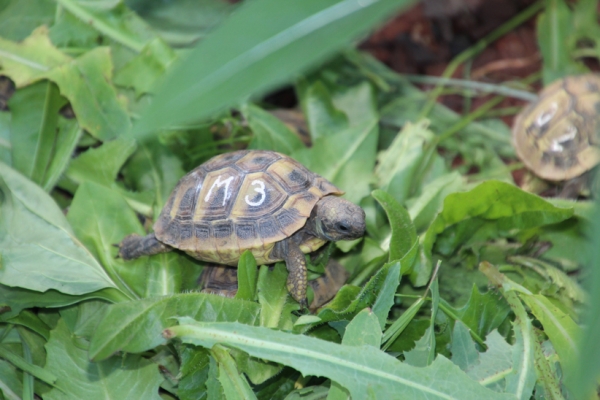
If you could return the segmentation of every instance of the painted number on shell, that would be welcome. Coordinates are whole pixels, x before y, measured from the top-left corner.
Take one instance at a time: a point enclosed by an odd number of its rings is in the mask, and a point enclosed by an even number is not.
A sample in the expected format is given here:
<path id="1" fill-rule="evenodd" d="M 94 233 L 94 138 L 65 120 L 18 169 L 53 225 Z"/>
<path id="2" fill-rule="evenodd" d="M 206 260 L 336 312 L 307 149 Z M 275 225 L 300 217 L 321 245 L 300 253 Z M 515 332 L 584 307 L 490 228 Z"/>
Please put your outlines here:
<path id="1" fill-rule="evenodd" d="M 229 188 L 230 184 L 234 177 L 232 176 L 222 181 L 220 180 L 221 176 L 219 175 L 209 190 L 209 191 L 205 197 L 205 202 L 209 202 L 212 192 L 216 185 L 218 191 L 218 188 L 225 186 L 223 199 L 222 205 L 224 206 L 226 202 L 231 196 L 231 194 Z"/>
<path id="2" fill-rule="evenodd" d="M 245 196 L 245 201 L 248 205 L 253 206 L 259 206 L 265 201 L 266 197 L 265 188 L 265 183 L 260 180 L 253 180 L 250 185 L 256 186 L 254 185 L 259 186 L 254 188 L 254 190 L 260 194 L 260 198 L 256 201 L 251 201 L 248 195 Z"/>

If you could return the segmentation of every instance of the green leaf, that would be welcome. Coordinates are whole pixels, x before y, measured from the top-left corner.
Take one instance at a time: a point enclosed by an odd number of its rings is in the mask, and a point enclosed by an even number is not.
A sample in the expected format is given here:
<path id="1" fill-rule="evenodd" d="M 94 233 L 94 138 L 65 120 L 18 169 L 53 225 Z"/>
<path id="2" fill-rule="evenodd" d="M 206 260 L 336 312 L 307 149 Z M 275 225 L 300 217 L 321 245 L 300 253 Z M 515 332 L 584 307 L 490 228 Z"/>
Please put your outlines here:
<path id="1" fill-rule="evenodd" d="M 393 196 L 381 190 L 374 190 L 372 195 L 379 203 L 385 211 L 388 217 L 392 232 L 389 248 L 389 260 L 390 262 L 402 259 L 409 254 L 410 250 L 414 247 L 418 240 L 417 234 L 408 212 Z M 403 269 L 404 272 L 413 264 L 411 259 Z"/>
<path id="2" fill-rule="evenodd" d="M 239 373 L 234 360 L 226 349 L 218 345 L 211 348 L 211 353 L 219 365 L 219 373 L 218 378 L 221 383 L 226 399 L 246 399 L 250 400 L 256 398 L 244 375 Z"/>
<path id="3" fill-rule="evenodd" d="M 572 14 L 567 4 L 562 0 L 547 0 L 545 10 L 538 19 L 537 30 L 538 41 L 543 60 L 543 80 L 545 85 L 568 75 L 575 75 L 585 71 L 584 67 L 574 62 L 572 55 L 572 49 L 569 43 L 573 29 Z"/>
<path id="4" fill-rule="evenodd" d="M 322 82 L 318 81 L 311 85 L 305 84 L 301 81 L 298 86 L 300 94 L 300 102 L 305 115 L 310 134 L 313 141 L 347 130 L 349 126 L 348 116 L 342 111 L 335 107 L 331 94 L 327 88 Z"/>
<path id="5" fill-rule="evenodd" d="M 354 317 L 346 327 L 342 342 L 343 345 L 354 346 L 371 345 L 378 350 L 381 344 L 382 333 L 377 315 L 368 309 L 364 309 Z M 348 393 L 341 385 L 333 381 L 326 400 L 346 400 L 348 397 Z"/>
<path id="6" fill-rule="evenodd" d="M 343 339 L 342 340 L 342 344 L 352 346 L 356 346 L 369 345 L 379 349 L 381 342 L 382 332 L 380 328 L 378 328 L 378 318 L 376 314 L 367 308 L 362 311 L 355 316 L 346 327 Z"/>
<path id="7" fill-rule="evenodd" d="M 90 344 L 89 355 L 93 360 L 104 360 L 116 351 L 137 352 L 146 351 L 166 342 L 161 335 L 162 330 L 175 324 L 174 316 L 189 316 L 207 321 L 238 321 L 249 324 L 258 323 L 259 307 L 256 303 L 240 300 L 199 293 L 189 293 L 157 298 L 152 298 L 111 305 L 99 324 Z"/>
<path id="8" fill-rule="evenodd" d="M 2 345 L 0 345 L 0 357 L 8 361 L 21 370 L 30 374 L 36 378 L 41 380 L 47 383 L 52 384 L 56 382 L 57 378 L 54 374 L 36 365 L 28 363 L 24 358 L 12 352 Z"/>
<path id="9" fill-rule="evenodd" d="M 276 0 L 260 0 L 244 4 L 194 50 L 187 59 L 173 69 L 156 94 L 155 100 L 142 117 L 135 131 L 140 133 L 177 123 L 201 119 L 214 114 L 252 94 L 257 94 L 284 82 L 306 68 L 320 61 L 386 17 L 401 6 L 408 5 L 407 0 L 382 0 L 363 4 L 357 0 L 315 0 L 287 3 L 283 6 Z M 229 43 L 224 49 L 223 43 Z"/>
<path id="10" fill-rule="evenodd" d="M 136 149 L 136 144 L 134 140 L 120 138 L 105 143 L 98 147 L 92 148 L 83 153 L 73 160 L 70 164 L 66 174 L 69 178 L 80 184 L 89 181 L 102 185 L 110 187 L 115 180 L 119 171 L 127 160 Z"/>
<path id="11" fill-rule="evenodd" d="M 466 304 L 457 310 L 452 307 L 442 299 L 441 302 L 445 306 L 444 308 L 453 310 L 453 314 L 473 332 L 475 332 L 479 337 L 484 338 L 492 331 L 498 328 L 508 316 L 510 312 L 510 308 L 507 302 L 491 290 L 482 295 L 476 285 L 473 285 L 470 297 Z"/>
<path id="12" fill-rule="evenodd" d="M 362 118 L 342 131 L 322 137 L 314 141 L 312 148 L 303 148 L 293 153 L 292 157 L 300 162 L 308 168 L 326 178 L 346 192 L 346 198 L 355 203 L 359 203 L 361 199 L 370 193 L 369 183 L 371 178 L 371 171 L 375 164 L 375 158 L 378 136 L 378 120 L 372 88 L 367 84 L 361 84 L 345 90 L 342 94 L 338 94 L 341 98 L 356 97 L 355 101 L 363 106 Z"/>
<path id="13" fill-rule="evenodd" d="M 144 46 L 140 53 L 116 72 L 114 79 L 114 84 L 124 87 L 133 87 L 137 96 L 152 92 L 152 88 L 159 79 L 164 75 L 168 68 L 176 59 L 176 54 L 161 38 L 156 38 Z"/>
<path id="14" fill-rule="evenodd" d="M 70 161 L 76 146 L 83 132 L 76 120 L 70 120 L 59 118 L 58 131 L 55 146 L 55 150 L 45 175 L 43 188 L 49 193 L 54 187 L 65 171 Z"/>
<path id="15" fill-rule="evenodd" d="M 471 337 L 469 330 L 465 324 L 459 320 L 455 322 L 452 337 L 451 349 L 452 355 L 451 360 L 464 371 L 467 372 L 473 368 L 479 361 L 479 354 L 475 346 L 475 343 Z"/>
<path id="16" fill-rule="evenodd" d="M 10 41 L 0 37 L 0 64 L 3 74 L 11 78 L 15 83 L 17 87 L 22 87 L 44 78 L 49 71 L 53 68 L 70 62 L 71 58 L 55 48 L 48 38 L 48 31 L 45 26 L 41 26 L 22 42 L 18 43 Z"/>
<path id="17" fill-rule="evenodd" d="M 22 385 L 17 374 L 16 368 L 4 360 L 0 359 L 0 392 L 5 396 L 7 400 L 20 400 L 23 398 L 15 394 L 21 392 Z"/>
<path id="18" fill-rule="evenodd" d="M 383 268 L 389 268 L 389 270 L 376 300 L 373 305 L 372 310 L 373 313 L 378 319 L 381 331 L 385 328 L 388 315 L 395 302 L 395 294 L 400 282 L 400 271 L 401 267 L 400 262 L 396 261 L 396 262 L 389 263 Z"/>
<path id="19" fill-rule="evenodd" d="M 90 25 L 104 35 L 136 52 L 142 51 L 145 43 L 156 36 L 140 17 L 129 9 L 121 1 L 109 1 L 105 4 L 100 3 L 100 7 L 92 2 L 85 2 L 70 0 L 57 0 L 58 4 L 86 24 Z"/>
<path id="20" fill-rule="evenodd" d="M 402 130 L 396 136 L 393 141 L 387 149 L 379 153 L 378 158 L 378 163 L 375 169 L 374 173 L 377 180 L 377 186 L 387 192 L 399 202 L 404 203 L 407 199 L 411 197 L 419 182 L 413 181 L 419 176 L 417 174 L 426 154 L 423 147 L 432 140 L 434 135 L 428 128 L 429 124 L 428 121 L 422 121 L 416 124 L 407 123 Z"/>
<path id="21" fill-rule="evenodd" d="M 544 328 L 544 332 L 550 340 L 560 359 L 565 381 L 570 385 L 574 380 L 575 367 L 580 357 L 578 345 L 580 339 L 582 335 L 581 329 L 570 317 L 549 301 L 547 297 L 540 295 L 528 295 L 521 292 L 519 295 Z"/>
<path id="22" fill-rule="evenodd" d="M 145 292 L 146 288 L 147 271 L 143 267 L 146 262 L 147 258 L 128 261 L 116 258 L 117 250 L 113 245 L 118 243 L 127 235 L 133 233 L 144 234 L 139 222 L 136 216 L 119 193 L 106 187 L 87 181 L 78 188 L 69 211 L 68 218 L 77 236 L 100 262 L 112 280 L 125 295 L 132 299 L 136 298 Z"/>
<path id="23" fill-rule="evenodd" d="M 44 25 L 51 26 L 56 12 L 56 7 L 53 3 L 43 0 L 10 0 L 4 2 L 0 14 L 0 20 L 2 23 L 0 26 L 0 37 L 16 41 L 23 40 L 37 27 Z M 28 18 L 22 18 L 25 14 Z"/>
<path id="24" fill-rule="evenodd" d="M 506 383 L 505 378 L 512 373 L 512 362 L 513 349 L 495 329 L 487 336 L 486 341 L 487 351 L 478 355 L 478 363 L 471 365 L 466 372 L 471 378 L 476 380 L 485 386 L 500 392 L 505 392 Z"/>
<path id="25" fill-rule="evenodd" d="M 17 91 L 8 102 L 12 112 L 11 129 L 11 136 L 13 167 L 39 185 L 43 185 L 50 161 L 54 144 L 56 140 L 59 114 L 59 110 L 65 103 L 64 98 L 60 97 L 58 90 L 55 85 L 49 82 L 42 82 Z"/>
<path id="26" fill-rule="evenodd" d="M 238 278 L 238 290 L 235 296 L 236 299 L 247 300 L 253 301 L 256 299 L 258 271 L 256 261 L 251 251 L 247 250 L 242 253 L 238 262 L 237 274 Z"/>
<path id="27" fill-rule="evenodd" d="M 423 251 L 428 260 L 420 267 L 431 271 L 431 252 L 438 237 L 443 231 L 445 240 L 442 248 L 438 243 L 438 251 L 448 255 L 473 237 L 477 237 L 477 240 L 486 240 L 482 235 L 474 236 L 484 225 L 495 231 L 508 235 L 508 232 L 520 229 L 527 229 L 559 222 L 565 220 L 573 215 L 573 209 L 557 207 L 537 196 L 526 192 L 512 185 L 497 181 L 486 181 L 468 192 L 451 194 L 444 201 L 444 207 L 428 229 L 423 240 Z"/>
<path id="28" fill-rule="evenodd" d="M 273 328 L 278 327 L 288 323 L 287 317 L 284 313 L 284 308 L 289 294 L 286 288 L 287 270 L 284 263 L 278 263 L 271 267 L 264 265 L 260 267 L 257 285 L 258 297 L 259 303 L 261 307 L 260 320 L 260 326 Z"/>
<path id="29" fill-rule="evenodd" d="M 0 186 L 3 196 L 0 213 L 9 217 L 0 219 L 0 250 L 2 257 L 2 267 L 0 271 L 0 282 L 5 285 L 19 287 L 43 292 L 50 289 L 54 289 L 66 294 L 78 295 L 116 286 L 90 252 L 77 240 L 62 212 L 48 195 L 43 190 L 9 167 L 0 162 Z M 44 260 L 42 267 L 39 260 Z"/>
<path id="30" fill-rule="evenodd" d="M 248 146 L 249 149 L 260 149 L 276 151 L 288 155 L 304 146 L 298 135 L 293 132 L 277 117 L 252 104 L 248 104 L 242 108 L 243 115 L 247 121 L 249 126 L 253 133 L 253 137 Z"/>
<path id="31" fill-rule="evenodd" d="M 99 47 L 86 53 L 69 63 L 59 66 L 48 73 L 47 77 L 58 85 L 63 96 L 69 99 L 81 127 L 86 130 L 93 136 L 102 141 L 115 138 L 129 131 L 132 126 L 125 108 L 119 100 L 115 89 L 112 85 L 112 70 L 113 66 L 109 47 Z"/>
<path id="32" fill-rule="evenodd" d="M 126 355 L 99 362 L 91 362 L 87 351 L 77 346 L 73 341 L 72 335 L 67 328 L 65 322 L 61 319 L 55 329 L 51 332 L 51 336 L 46 346 L 47 354 L 47 361 L 45 369 L 54 373 L 58 376 L 56 384 L 57 388 L 52 390 L 44 395 L 45 400 L 71 399 L 76 398 L 93 400 L 98 399 L 111 399 L 140 398 L 156 400 L 162 399 L 158 393 L 159 386 L 164 379 L 155 364 L 135 355 Z"/>
<path id="33" fill-rule="evenodd" d="M 189 318 L 180 318 L 181 325 L 167 329 L 164 334 L 168 338 L 178 337 L 184 342 L 210 348 L 217 342 L 238 348 L 252 355 L 291 366 L 305 375 L 323 376 L 338 382 L 348 390 L 353 398 L 393 398 L 404 397 L 414 399 L 473 399 L 477 398 L 496 399 L 509 399 L 514 397 L 494 393 L 471 380 L 457 367 L 441 355 L 431 366 L 423 368 L 415 368 L 403 363 L 368 345 L 358 346 L 341 345 L 301 335 L 296 335 L 260 327 L 253 327 L 236 323 L 205 323 L 193 321 Z"/>
<path id="34" fill-rule="evenodd" d="M 10 112 L 6 112 L 0 111 L 0 162 L 3 162 L 8 165 L 12 165 L 12 156 L 11 158 L 12 149 L 10 129 L 10 123 L 12 115 Z"/>
<path id="35" fill-rule="evenodd" d="M 185 173 L 183 169 L 181 160 L 167 147 L 163 145 L 157 140 L 148 140 L 138 144 L 137 150 L 129 159 L 123 170 L 123 174 L 129 187 L 141 192 L 146 191 L 154 193 L 155 202 L 154 219 L 158 218 L 159 214 L 172 191 L 177 183 Z"/>

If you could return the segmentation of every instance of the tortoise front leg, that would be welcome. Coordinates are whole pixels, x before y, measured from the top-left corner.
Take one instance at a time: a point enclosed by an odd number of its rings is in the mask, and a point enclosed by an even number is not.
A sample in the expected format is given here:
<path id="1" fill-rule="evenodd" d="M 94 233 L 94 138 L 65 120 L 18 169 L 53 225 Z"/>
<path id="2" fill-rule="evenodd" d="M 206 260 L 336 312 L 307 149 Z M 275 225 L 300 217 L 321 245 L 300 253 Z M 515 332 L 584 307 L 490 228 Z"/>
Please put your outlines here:
<path id="1" fill-rule="evenodd" d="M 173 248 L 160 242 L 156 237 L 154 233 L 149 234 L 149 235 L 142 237 L 136 234 L 132 234 L 125 237 L 119 245 L 119 256 L 125 260 L 129 260 L 148 255 L 152 255 L 171 251 Z"/>
<path id="2" fill-rule="evenodd" d="M 299 302 L 302 308 L 303 309 L 307 308 L 307 301 L 306 297 L 307 291 L 307 275 L 306 262 L 304 254 L 300 249 L 299 245 L 290 240 L 287 240 L 287 250 L 284 255 L 287 269 L 289 274 L 287 280 L 287 289 L 294 299 Z"/>

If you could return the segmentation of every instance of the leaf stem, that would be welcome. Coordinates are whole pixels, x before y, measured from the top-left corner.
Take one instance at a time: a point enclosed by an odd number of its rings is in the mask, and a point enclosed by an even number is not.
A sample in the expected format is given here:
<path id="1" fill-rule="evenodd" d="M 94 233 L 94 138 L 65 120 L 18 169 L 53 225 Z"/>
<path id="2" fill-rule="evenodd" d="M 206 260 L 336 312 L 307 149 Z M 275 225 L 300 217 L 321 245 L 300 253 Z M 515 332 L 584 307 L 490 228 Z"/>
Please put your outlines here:
<path id="1" fill-rule="evenodd" d="M 56 2 L 85 23 L 91 26 L 103 34 L 121 44 L 133 50 L 138 53 L 140 53 L 145 44 L 140 42 L 130 35 L 116 29 L 82 6 L 79 2 L 72 0 L 55 0 Z"/>

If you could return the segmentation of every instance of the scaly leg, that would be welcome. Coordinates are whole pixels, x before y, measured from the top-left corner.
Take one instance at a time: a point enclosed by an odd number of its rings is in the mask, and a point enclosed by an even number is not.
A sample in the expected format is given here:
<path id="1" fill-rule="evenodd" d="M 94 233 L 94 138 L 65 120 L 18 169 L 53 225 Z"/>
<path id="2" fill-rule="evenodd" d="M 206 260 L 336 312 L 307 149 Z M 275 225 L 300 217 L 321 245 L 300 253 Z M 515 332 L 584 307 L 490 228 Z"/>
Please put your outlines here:
<path id="1" fill-rule="evenodd" d="M 125 260 L 129 260 L 148 255 L 152 255 L 171 251 L 173 248 L 164 244 L 157 239 L 156 238 L 154 233 L 149 234 L 149 235 L 142 237 L 136 234 L 132 234 L 125 237 L 119 245 L 119 256 Z"/>
<path id="2" fill-rule="evenodd" d="M 288 272 L 287 285 L 287 289 L 294 299 L 299 302 L 302 308 L 303 309 L 307 308 L 307 301 L 306 297 L 307 291 L 307 273 L 305 256 L 298 245 L 290 240 L 288 240 L 287 246 L 287 250 L 285 254 L 285 261 Z"/>

